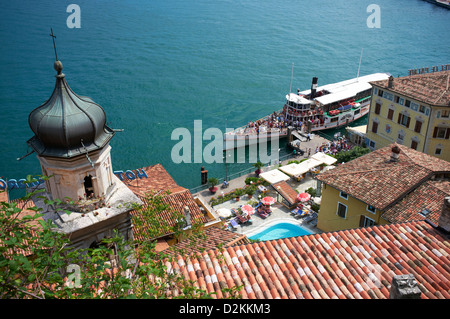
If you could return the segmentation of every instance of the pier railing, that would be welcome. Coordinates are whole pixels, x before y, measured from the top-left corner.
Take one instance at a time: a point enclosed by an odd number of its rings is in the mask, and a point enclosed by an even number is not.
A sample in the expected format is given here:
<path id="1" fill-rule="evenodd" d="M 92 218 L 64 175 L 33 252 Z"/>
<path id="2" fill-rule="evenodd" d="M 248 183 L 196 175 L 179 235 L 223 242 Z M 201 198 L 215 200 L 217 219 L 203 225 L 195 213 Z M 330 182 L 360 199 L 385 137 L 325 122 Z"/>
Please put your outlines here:
<path id="1" fill-rule="evenodd" d="M 283 161 L 293 158 L 293 154 L 289 153 L 279 157 L 279 163 L 269 163 L 261 169 L 263 172 L 268 171 L 273 169 Z M 228 181 L 253 173 L 256 169 L 254 166 L 248 168 L 232 174 L 228 175 Z M 189 189 L 192 194 L 208 189 L 210 187 L 209 183 L 202 185 L 192 188 Z M 225 177 L 221 177 L 217 179 L 219 180 L 219 185 L 224 183 Z"/>

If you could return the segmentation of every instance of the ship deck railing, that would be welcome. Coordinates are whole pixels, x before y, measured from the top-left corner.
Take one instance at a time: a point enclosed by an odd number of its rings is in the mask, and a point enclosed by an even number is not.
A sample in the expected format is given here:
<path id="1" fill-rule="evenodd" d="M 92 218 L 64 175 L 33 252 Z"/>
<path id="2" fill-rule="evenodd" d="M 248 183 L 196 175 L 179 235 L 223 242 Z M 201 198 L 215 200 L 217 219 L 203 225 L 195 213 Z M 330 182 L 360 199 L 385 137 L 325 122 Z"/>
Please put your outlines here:
<path id="1" fill-rule="evenodd" d="M 257 135 L 256 128 L 248 128 L 248 127 L 244 129 L 240 128 L 241 129 L 237 130 L 227 133 L 227 135 L 247 136 L 248 135 Z M 262 127 L 265 129 L 260 131 L 259 133 L 284 133 L 285 130 L 286 132 L 286 128 L 276 128 L 266 129 L 266 127 Z"/>

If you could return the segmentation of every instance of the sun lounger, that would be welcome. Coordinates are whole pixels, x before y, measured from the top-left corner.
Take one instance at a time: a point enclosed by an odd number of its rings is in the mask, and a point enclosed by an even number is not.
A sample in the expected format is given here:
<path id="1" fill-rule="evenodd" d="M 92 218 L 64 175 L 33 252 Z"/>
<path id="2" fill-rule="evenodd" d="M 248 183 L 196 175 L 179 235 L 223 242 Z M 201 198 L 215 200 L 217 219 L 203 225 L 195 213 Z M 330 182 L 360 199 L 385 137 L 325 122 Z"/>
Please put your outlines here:
<path id="1" fill-rule="evenodd" d="M 298 208 L 296 208 L 291 211 L 291 215 L 306 215 L 307 213 L 306 209 L 304 212 L 301 208 L 296 207 Z"/>
<path id="2" fill-rule="evenodd" d="M 238 227 L 238 223 L 234 217 L 233 219 L 232 219 L 229 221 L 232 228 L 233 228 L 237 229 Z"/>
<path id="3" fill-rule="evenodd" d="M 318 216 L 316 212 L 313 212 L 313 213 L 306 217 L 305 220 L 307 222 L 313 221 L 313 220 L 317 218 L 317 216 Z"/>
<path id="4" fill-rule="evenodd" d="M 261 211 L 256 211 L 256 212 L 260 217 L 264 219 L 268 217 L 268 214 L 265 213 Z"/>
<path id="5" fill-rule="evenodd" d="M 308 215 L 310 213 L 307 210 L 297 209 L 293 211 L 293 213 L 294 217 L 298 218 L 302 218 Z"/>

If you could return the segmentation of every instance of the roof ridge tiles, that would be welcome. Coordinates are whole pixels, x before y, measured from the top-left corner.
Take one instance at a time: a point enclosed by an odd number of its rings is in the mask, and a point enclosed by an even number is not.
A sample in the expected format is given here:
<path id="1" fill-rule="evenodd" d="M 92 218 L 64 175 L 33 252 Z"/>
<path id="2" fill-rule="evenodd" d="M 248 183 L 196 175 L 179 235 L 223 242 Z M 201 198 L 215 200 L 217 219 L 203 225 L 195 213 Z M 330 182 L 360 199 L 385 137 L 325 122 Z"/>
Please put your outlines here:
<path id="1" fill-rule="evenodd" d="M 196 279 L 198 287 L 203 287 L 210 292 L 217 292 L 219 288 L 241 285 L 245 288 L 240 291 L 242 298 L 363 298 L 380 299 L 388 298 L 393 275 L 400 274 L 413 273 L 419 284 L 423 298 L 446 298 L 450 284 L 449 248 L 445 240 L 431 226 L 422 221 L 354 229 L 343 231 L 296 237 L 238 245 L 224 249 L 222 253 L 217 250 L 204 251 L 196 261 L 192 255 L 192 261 L 186 261 L 186 267 L 179 259 L 172 271 Z"/>

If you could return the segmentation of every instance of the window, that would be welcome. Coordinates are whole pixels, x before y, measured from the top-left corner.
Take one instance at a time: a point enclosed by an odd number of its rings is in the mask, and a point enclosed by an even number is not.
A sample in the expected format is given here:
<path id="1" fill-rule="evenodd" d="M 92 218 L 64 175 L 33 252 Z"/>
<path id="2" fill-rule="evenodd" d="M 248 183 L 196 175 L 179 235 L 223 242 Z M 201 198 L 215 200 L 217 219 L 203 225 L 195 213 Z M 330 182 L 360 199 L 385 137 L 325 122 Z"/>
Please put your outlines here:
<path id="1" fill-rule="evenodd" d="M 417 120 L 416 121 L 414 129 L 415 132 L 419 133 L 421 132 L 422 122 Z"/>
<path id="2" fill-rule="evenodd" d="M 369 143 L 369 147 L 373 149 L 375 148 L 375 144 L 376 145 L 374 141 L 370 141 Z"/>
<path id="3" fill-rule="evenodd" d="M 440 148 L 436 148 L 435 151 L 435 155 L 441 155 L 442 151 L 442 149 Z"/>
<path id="4" fill-rule="evenodd" d="M 441 115 L 441 117 L 448 118 L 450 113 L 450 110 L 442 110 Z"/>
<path id="5" fill-rule="evenodd" d="M 383 90 L 378 90 L 378 96 L 382 97 L 383 95 Z"/>
<path id="6" fill-rule="evenodd" d="M 338 202 L 337 214 L 339 217 L 346 218 L 347 206 L 343 204 Z"/>
<path id="7" fill-rule="evenodd" d="M 399 103 L 400 97 L 395 95 L 394 100 L 395 103 Z"/>
<path id="8" fill-rule="evenodd" d="M 394 111 L 393 109 L 390 109 L 389 108 L 387 117 L 389 120 L 393 120 Z"/>
<path id="9" fill-rule="evenodd" d="M 380 114 L 381 109 L 381 105 L 380 103 L 376 103 L 375 105 L 375 109 L 374 113 L 376 114 Z"/>
<path id="10" fill-rule="evenodd" d="M 410 100 L 406 100 L 405 102 L 405 106 L 408 107 L 410 107 L 411 101 Z"/>
<path id="11" fill-rule="evenodd" d="M 399 114 L 398 119 L 398 123 L 409 128 L 410 122 L 410 117 L 404 114 Z"/>
<path id="12" fill-rule="evenodd" d="M 393 100 L 393 94 L 386 92 L 383 94 L 383 97 L 391 101 Z"/>
<path id="13" fill-rule="evenodd" d="M 90 198 L 89 197 L 94 195 L 94 193 L 92 181 L 92 177 L 91 175 L 84 177 L 84 186 L 85 190 L 86 198 Z"/>
<path id="14" fill-rule="evenodd" d="M 360 222 L 360 227 L 370 227 L 376 225 L 375 221 L 367 216 L 361 215 Z"/>
<path id="15" fill-rule="evenodd" d="M 367 205 L 366 209 L 368 209 L 366 210 L 372 213 L 375 213 L 376 212 L 376 208 L 370 205 Z"/>
<path id="16" fill-rule="evenodd" d="M 420 104 L 419 111 L 419 112 L 424 113 L 425 113 L 425 106 L 421 105 Z"/>
<path id="17" fill-rule="evenodd" d="M 411 108 L 412 109 L 416 111 L 418 110 L 419 106 L 419 104 L 413 102 L 412 101 L 410 106 Z"/>
<path id="18" fill-rule="evenodd" d="M 418 142 L 416 141 L 412 141 L 411 146 L 412 149 L 417 150 Z"/>
<path id="19" fill-rule="evenodd" d="M 348 198 L 348 194 L 341 191 L 340 193 L 340 197 L 341 197 L 347 200 Z"/>
<path id="20" fill-rule="evenodd" d="M 399 131 L 398 134 L 396 142 L 399 144 L 403 145 L 404 139 L 405 136 L 403 131 Z"/>
<path id="21" fill-rule="evenodd" d="M 378 123 L 377 122 L 373 122 L 372 127 L 372 131 L 373 133 L 377 133 Z"/>
<path id="22" fill-rule="evenodd" d="M 426 208 L 424 209 L 418 213 L 424 217 L 426 217 L 431 213 L 430 209 Z"/>
<path id="23" fill-rule="evenodd" d="M 433 134 L 433 138 L 437 138 L 448 139 L 450 135 L 450 128 L 440 127 L 435 127 L 434 130 Z"/>

